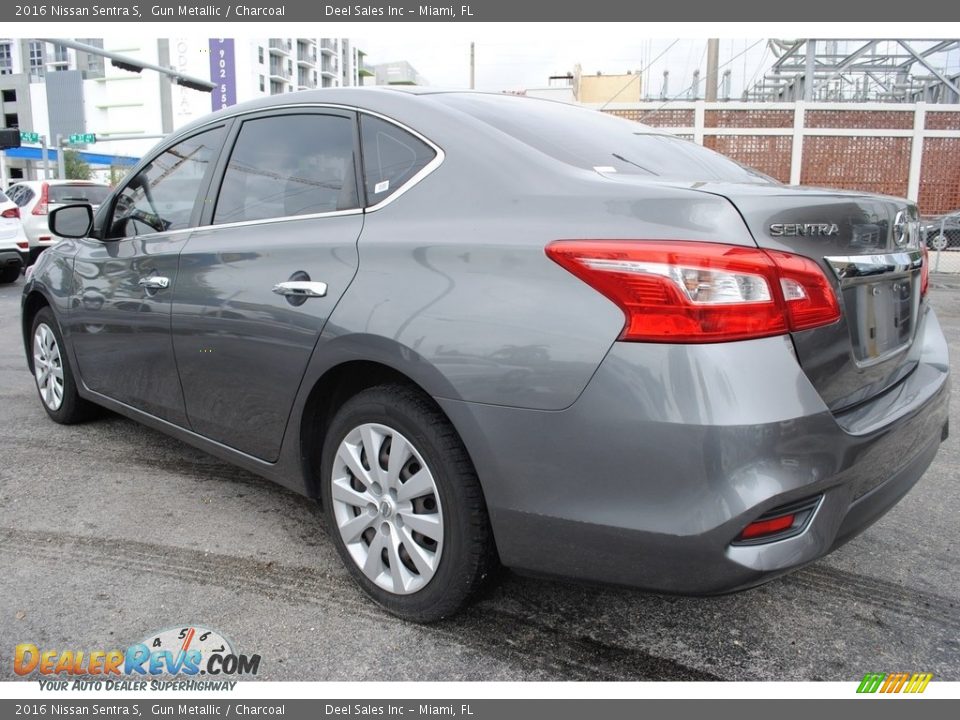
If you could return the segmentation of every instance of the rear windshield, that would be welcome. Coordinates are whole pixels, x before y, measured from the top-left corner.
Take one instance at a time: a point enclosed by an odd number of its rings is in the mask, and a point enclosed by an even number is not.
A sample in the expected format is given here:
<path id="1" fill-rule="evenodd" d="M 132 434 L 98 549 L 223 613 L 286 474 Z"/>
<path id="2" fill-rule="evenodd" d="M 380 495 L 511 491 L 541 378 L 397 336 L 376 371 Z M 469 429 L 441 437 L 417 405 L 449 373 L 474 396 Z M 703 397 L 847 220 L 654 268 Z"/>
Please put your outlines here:
<path id="1" fill-rule="evenodd" d="M 110 191 L 109 187 L 94 185 L 50 185 L 48 199 L 50 203 L 58 204 L 67 203 L 89 203 L 93 205 L 100 205 L 106 198 Z"/>
<path id="2" fill-rule="evenodd" d="M 449 93 L 432 96 L 438 101 L 462 111 L 544 153 L 567 164 L 583 168 L 612 168 L 613 172 L 695 181 L 770 182 L 770 178 L 692 142 L 674 136 L 658 133 L 655 129 L 598 111 L 557 102 L 494 95 Z"/>

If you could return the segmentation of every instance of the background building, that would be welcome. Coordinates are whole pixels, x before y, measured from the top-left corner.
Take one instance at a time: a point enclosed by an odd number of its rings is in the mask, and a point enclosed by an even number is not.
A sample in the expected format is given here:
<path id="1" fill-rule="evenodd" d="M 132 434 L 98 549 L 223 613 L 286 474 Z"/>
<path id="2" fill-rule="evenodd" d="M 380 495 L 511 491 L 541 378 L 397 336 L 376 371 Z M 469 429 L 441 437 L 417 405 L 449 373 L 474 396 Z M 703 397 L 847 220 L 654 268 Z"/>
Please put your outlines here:
<path id="1" fill-rule="evenodd" d="M 374 65 L 373 69 L 376 85 L 410 85 L 421 86 L 429 84 L 426 78 L 421 75 L 409 62 L 401 60 Z"/>
<path id="2" fill-rule="evenodd" d="M 629 71 L 624 74 L 604 74 L 598 71 L 594 74 L 583 74 L 578 64 L 573 72 L 573 81 L 575 96 L 578 102 L 584 103 L 631 102 L 639 102 L 642 96 L 642 74 Z"/>
<path id="3" fill-rule="evenodd" d="M 118 68 L 100 56 L 32 39 L 0 39 L 0 125 L 46 136 L 52 148 L 58 134 L 96 133 L 96 145 L 73 146 L 86 154 L 100 176 L 109 177 L 111 165 L 126 165 L 154 145 L 160 137 L 209 112 L 259 97 L 322 87 L 357 86 L 374 73 L 364 66 L 364 52 L 344 38 L 265 38 L 223 39 L 184 38 L 76 39 L 82 43 L 218 83 L 218 88 L 211 94 L 171 83 L 168 77 L 148 70 L 138 73 Z M 27 143 L 22 149 L 6 151 L 2 187 L 19 178 L 39 178 L 44 172 L 40 145 Z"/>

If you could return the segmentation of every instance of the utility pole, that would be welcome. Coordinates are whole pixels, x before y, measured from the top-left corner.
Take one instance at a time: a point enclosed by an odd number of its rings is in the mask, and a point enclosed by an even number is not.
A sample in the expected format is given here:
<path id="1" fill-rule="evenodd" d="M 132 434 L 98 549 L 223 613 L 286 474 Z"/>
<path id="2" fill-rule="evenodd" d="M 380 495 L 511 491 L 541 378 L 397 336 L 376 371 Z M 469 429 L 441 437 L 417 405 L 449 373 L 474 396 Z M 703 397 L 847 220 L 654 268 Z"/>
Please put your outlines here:
<path id="1" fill-rule="evenodd" d="M 717 102 L 718 76 L 719 54 L 719 39 L 714 38 L 707 41 L 707 70 L 705 98 L 707 102 Z"/>
<path id="2" fill-rule="evenodd" d="M 51 176 L 50 167 L 49 146 L 48 148 L 47 138 L 44 134 L 40 136 L 42 156 L 43 180 L 49 180 Z"/>
<path id="3" fill-rule="evenodd" d="M 56 143 L 58 167 L 58 179 L 62 180 L 65 179 L 65 167 L 64 146 L 62 134 L 56 134 Z"/>
<path id="4" fill-rule="evenodd" d="M 470 89 L 475 89 L 475 43 L 471 40 L 470 47 Z"/>

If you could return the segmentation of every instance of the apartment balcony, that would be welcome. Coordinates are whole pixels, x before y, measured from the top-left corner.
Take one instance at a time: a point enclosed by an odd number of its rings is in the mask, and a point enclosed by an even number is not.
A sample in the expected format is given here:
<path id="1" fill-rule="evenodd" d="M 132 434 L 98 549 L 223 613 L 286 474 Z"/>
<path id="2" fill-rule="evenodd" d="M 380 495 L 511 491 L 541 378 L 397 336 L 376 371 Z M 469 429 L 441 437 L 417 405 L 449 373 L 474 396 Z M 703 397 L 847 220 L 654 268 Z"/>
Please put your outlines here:
<path id="1" fill-rule="evenodd" d="M 293 49 L 291 40 L 270 39 L 269 42 L 269 52 L 273 55 L 287 55 L 291 53 Z"/>
<path id="2" fill-rule="evenodd" d="M 315 66 L 317 62 L 317 57 L 315 52 L 298 52 L 297 59 L 297 64 L 305 66 Z"/>
<path id="3" fill-rule="evenodd" d="M 298 88 L 302 90 L 305 89 L 311 89 L 316 87 L 316 82 L 313 78 L 312 72 L 308 71 L 298 72 L 297 79 Z"/>
<path id="4" fill-rule="evenodd" d="M 329 39 L 321 39 L 320 44 L 321 54 L 334 55 L 338 54 L 337 44 L 335 40 Z"/>
<path id="5" fill-rule="evenodd" d="M 281 65 L 272 63 L 270 66 L 269 73 L 270 79 L 274 81 L 280 81 L 284 82 L 292 80 L 292 72 L 288 70 Z"/>

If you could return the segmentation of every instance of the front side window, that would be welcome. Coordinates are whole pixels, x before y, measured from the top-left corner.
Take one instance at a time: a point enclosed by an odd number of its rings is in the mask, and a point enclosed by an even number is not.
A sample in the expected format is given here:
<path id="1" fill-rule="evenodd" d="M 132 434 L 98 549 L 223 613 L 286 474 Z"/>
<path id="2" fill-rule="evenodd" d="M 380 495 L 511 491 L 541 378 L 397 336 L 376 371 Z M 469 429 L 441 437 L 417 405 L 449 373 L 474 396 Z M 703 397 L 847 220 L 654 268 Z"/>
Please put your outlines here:
<path id="1" fill-rule="evenodd" d="M 346 116 L 313 114 L 290 114 L 244 121 L 236 141 L 222 183 L 213 219 L 214 224 L 240 222 L 353 209 L 359 207 L 355 171 L 353 122 Z"/>
<path id="2" fill-rule="evenodd" d="M 223 139 L 223 128 L 217 128 L 196 135 L 167 149 L 137 173 L 125 187 L 116 200 L 107 236 L 115 238 L 135 236 L 183 229 L 189 227 L 195 203 L 201 193 L 204 178 L 216 156 Z"/>
<path id="3" fill-rule="evenodd" d="M 364 115 L 361 120 L 361 139 L 363 150 L 363 164 L 367 204 L 371 206 L 380 203 L 394 193 L 436 157 L 436 152 L 424 142 L 396 125 L 376 117 Z"/>

